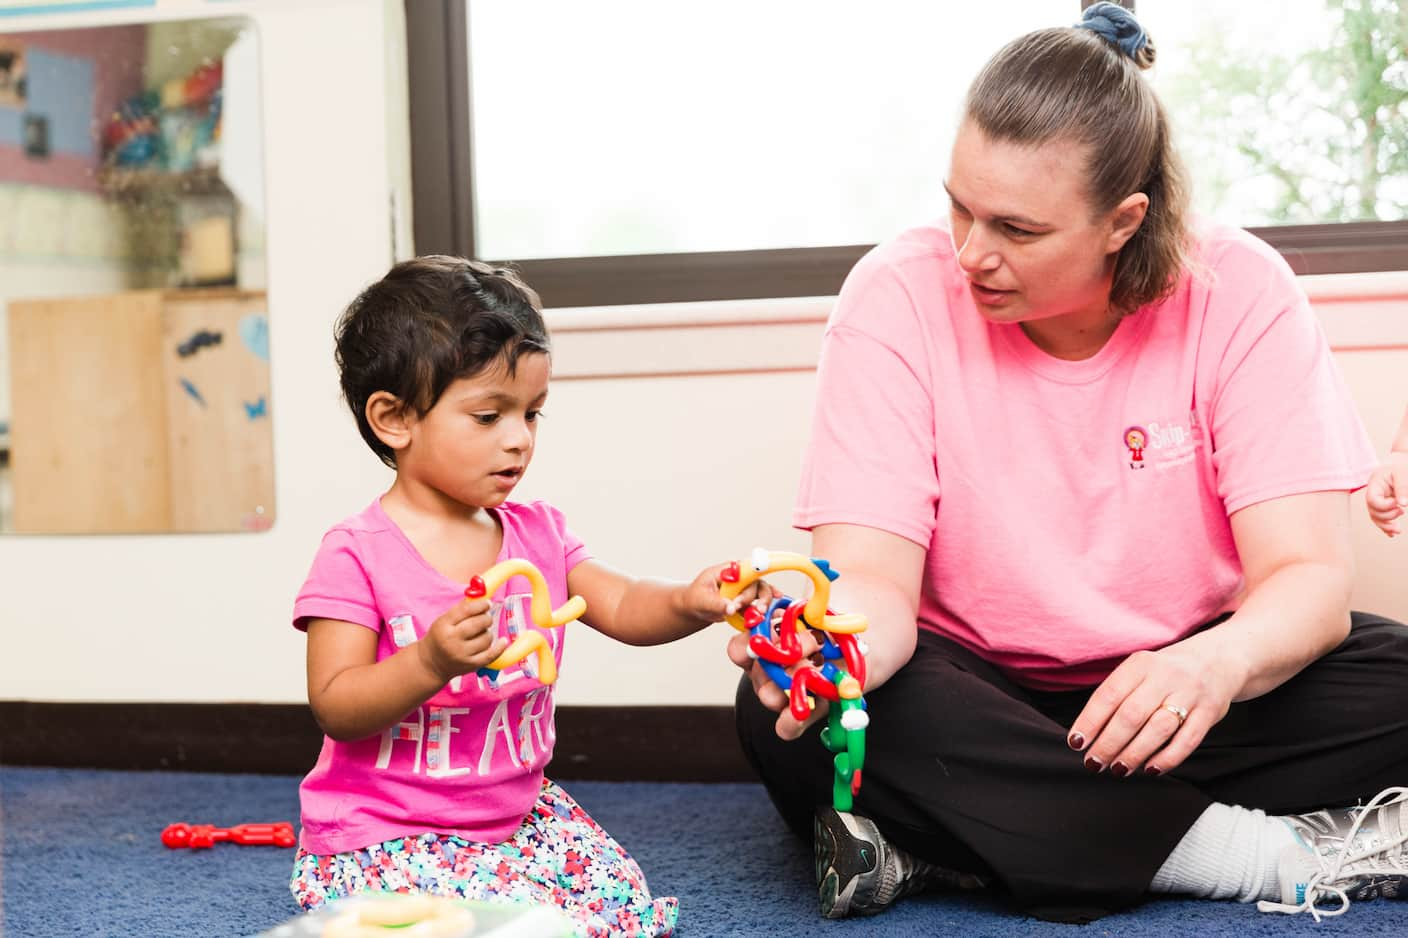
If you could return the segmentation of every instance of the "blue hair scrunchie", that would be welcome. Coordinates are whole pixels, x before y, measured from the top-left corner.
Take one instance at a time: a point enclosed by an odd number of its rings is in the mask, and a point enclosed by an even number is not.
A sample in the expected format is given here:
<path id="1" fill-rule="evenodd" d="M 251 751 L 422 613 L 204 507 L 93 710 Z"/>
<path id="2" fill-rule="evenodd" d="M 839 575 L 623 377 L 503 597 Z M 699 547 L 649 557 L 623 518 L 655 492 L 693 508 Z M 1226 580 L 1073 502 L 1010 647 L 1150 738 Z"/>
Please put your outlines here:
<path id="1" fill-rule="evenodd" d="M 1131 12 L 1112 2 L 1098 2 L 1085 9 L 1081 21 L 1074 27 L 1089 29 L 1116 46 L 1133 61 L 1139 52 L 1144 49 L 1148 42 L 1147 35 Z"/>

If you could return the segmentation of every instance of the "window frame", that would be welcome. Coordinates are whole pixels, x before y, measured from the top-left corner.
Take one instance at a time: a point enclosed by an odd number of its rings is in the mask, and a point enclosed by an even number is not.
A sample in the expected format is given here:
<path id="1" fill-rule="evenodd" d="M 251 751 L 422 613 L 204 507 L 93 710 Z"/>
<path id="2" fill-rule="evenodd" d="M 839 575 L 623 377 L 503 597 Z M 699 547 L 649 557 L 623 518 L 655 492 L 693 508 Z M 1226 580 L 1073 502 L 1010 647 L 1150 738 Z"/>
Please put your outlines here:
<path id="1" fill-rule="evenodd" d="M 482 258 L 515 264 L 550 308 L 835 295 L 853 264 L 872 246 L 863 244 L 800 248 L 532 259 Z M 405 0 L 408 63 L 414 236 L 417 254 L 441 253 L 477 258 L 474 224 L 471 96 L 467 0 Z M 1247 228 L 1280 252 L 1298 275 L 1408 270 L 1408 221 L 1373 221 Z M 1093 0 L 1081 0 L 1082 10 Z"/>

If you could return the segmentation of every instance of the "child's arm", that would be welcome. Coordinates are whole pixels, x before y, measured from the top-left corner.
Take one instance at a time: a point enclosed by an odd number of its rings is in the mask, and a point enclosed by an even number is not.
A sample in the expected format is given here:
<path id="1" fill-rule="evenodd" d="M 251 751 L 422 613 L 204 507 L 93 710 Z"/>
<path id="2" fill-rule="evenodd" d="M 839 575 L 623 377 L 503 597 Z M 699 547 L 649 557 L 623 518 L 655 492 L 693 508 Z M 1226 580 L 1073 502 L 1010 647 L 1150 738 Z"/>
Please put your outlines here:
<path id="1" fill-rule="evenodd" d="M 385 730 L 434 695 L 455 676 L 472 672 L 496 659 L 508 643 L 494 636 L 488 601 L 465 598 L 437 618 L 424 637 L 380 661 L 376 661 L 377 633 L 360 625 L 333 619 L 311 619 L 308 624 L 307 676 L 309 701 L 318 724 L 330 738 L 341 741 L 362 739 Z"/>
<path id="2" fill-rule="evenodd" d="M 1371 518 L 1390 538 L 1402 532 L 1397 520 L 1408 510 L 1408 412 L 1406 412 L 1385 462 L 1372 475 L 1365 492 L 1366 503 Z"/>
<path id="3" fill-rule="evenodd" d="M 649 645 L 666 643 L 693 633 L 737 611 L 771 590 L 764 583 L 754 583 L 732 600 L 725 600 L 720 593 L 720 575 L 729 564 L 719 564 L 706 568 L 690 583 L 633 578 L 594 560 L 587 560 L 574 567 L 568 575 L 569 592 L 583 597 L 588 606 L 582 621 L 603 634 L 630 645 Z"/>

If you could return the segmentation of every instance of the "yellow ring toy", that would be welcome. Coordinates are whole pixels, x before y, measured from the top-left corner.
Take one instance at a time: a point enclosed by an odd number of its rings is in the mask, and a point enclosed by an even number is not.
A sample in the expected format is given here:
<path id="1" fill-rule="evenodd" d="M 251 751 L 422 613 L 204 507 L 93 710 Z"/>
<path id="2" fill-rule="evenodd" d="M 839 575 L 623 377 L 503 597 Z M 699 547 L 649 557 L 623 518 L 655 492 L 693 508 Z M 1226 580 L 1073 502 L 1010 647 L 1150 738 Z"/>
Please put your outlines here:
<path id="1" fill-rule="evenodd" d="M 488 598 L 513 576 L 521 576 L 529 580 L 531 587 L 530 617 L 536 626 L 543 629 L 560 627 L 581 617 L 586 609 L 586 601 L 579 596 L 573 596 L 556 610 L 552 609 L 550 592 L 544 577 L 535 565 L 525 560 L 517 559 L 502 562 L 492 567 L 484 573 L 471 579 L 464 593 L 468 598 Z M 519 635 L 494 661 L 485 666 L 488 670 L 501 670 L 533 654 L 537 656 L 538 676 L 543 684 L 552 685 L 557 678 L 556 664 L 551 648 L 541 633 L 529 631 Z"/>
<path id="2" fill-rule="evenodd" d="M 808 626 L 836 634 L 854 634 L 864 631 L 867 626 L 866 616 L 857 614 L 827 615 L 831 581 L 812 559 L 800 554 L 782 551 L 770 551 L 760 548 L 754 551 L 749 565 L 739 564 L 737 581 L 726 581 L 721 584 L 720 590 L 725 599 L 733 599 L 755 581 L 770 573 L 784 571 L 802 572 L 813 582 L 813 593 L 805 604 L 802 616 Z M 742 614 L 735 613 L 725 617 L 726 621 L 738 631 L 749 631 Z"/>
<path id="3" fill-rule="evenodd" d="M 474 933 L 474 916 L 470 910 L 452 900 L 427 896 L 397 896 L 368 902 L 331 919 L 323 929 L 323 938 L 385 938 L 393 929 L 396 938 L 460 938 Z"/>

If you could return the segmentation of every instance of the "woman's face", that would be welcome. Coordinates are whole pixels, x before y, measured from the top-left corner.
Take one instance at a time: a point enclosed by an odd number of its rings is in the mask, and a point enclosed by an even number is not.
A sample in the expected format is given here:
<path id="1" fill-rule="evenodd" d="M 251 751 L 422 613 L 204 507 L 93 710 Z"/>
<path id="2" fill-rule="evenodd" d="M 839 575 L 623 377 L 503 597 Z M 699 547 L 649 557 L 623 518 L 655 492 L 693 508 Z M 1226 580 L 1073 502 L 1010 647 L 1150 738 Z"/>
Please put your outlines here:
<path id="1" fill-rule="evenodd" d="M 1121 225 L 1128 199 L 1110 213 L 1093 218 L 1085 188 L 1086 151 L 1082 145 L 1065 140 L 1029 147 L 992 139 L 968 120 L 963 123 L 956 138 L 947 188 L 951 202 L 952 237 L 959 262 L 979 311 L 992 322 L 1048 321 L 1080 331 L 1110 320 L 1109 299 L 1116 253 L 1142 221 L 1143 207 L 1137 198 L 1134 226 Z"/>

